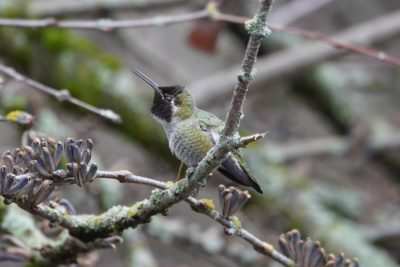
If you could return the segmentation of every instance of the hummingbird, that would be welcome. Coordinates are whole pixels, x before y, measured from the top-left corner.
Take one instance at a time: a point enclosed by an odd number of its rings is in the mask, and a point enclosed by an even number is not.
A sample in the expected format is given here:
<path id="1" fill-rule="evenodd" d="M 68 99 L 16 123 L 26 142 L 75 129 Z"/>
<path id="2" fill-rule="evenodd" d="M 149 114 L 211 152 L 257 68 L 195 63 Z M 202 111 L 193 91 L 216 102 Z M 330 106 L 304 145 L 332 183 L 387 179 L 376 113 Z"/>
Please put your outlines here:
<path id="1" fill-rule="evenodd" d="M 224 128 L 224 122 L 214 115 L 197 107 L 193 98 L 189 90 L 184 86 L 180 85 L 164 86 L 160 86 L 153 80 L 139 70 L 133 70 L 133 73 L 149 85 L 154 91 L 153 103 L 151 108 L 151 112 L 153 116 L 162 126 L 167 137 L 170 150 L 181 162 L 190 167 L 194 167 L 205 157 L 207 153 L 213 146 L 217 144 Z M 248 171 L 239 149 L 233 151 L 228 153 L 227 157 L 218 168 L 218 171 L 231 180 L 241 185 L 254 188 L 258 193 L 263 193 L 258 183 L 252 175 Z M 238 133 L 234 134 L 239 137 Z"/>

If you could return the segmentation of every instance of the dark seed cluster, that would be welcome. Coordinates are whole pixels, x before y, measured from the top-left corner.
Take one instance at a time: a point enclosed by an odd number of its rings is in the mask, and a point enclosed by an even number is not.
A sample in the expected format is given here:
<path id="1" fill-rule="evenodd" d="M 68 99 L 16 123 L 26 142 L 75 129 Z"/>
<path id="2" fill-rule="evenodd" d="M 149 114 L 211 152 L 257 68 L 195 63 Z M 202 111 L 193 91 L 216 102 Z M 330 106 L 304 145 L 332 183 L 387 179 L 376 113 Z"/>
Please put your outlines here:
<path id="1" fill-rule="evenodd" d="M 75 140 L 71 138 L 67 138 L 65 142 L 65 150 L 67 158 L 68 163 L 67 164 L 68 173 L 75 178 L 75 182 L 78 186 L 82 186 L 88 182 L 92 182 L 95 176 L 98 169 L 97 164 L 89 164 L 91 157 L 91 152 L 93 147 L 93 143 L 91 139 L 83 140 Z"/>
<path id="2" fill-rule="evenodd" d="M 336 255 L 332 254 L 327 255 L 324 249 L 320 245 L 319 241 L 314 241 L 309 238 L 302 240 L 300 234 L 298 230 L 293 230 L 289 232 L 280 236 L 279 243 L 279 248 L 280 252 L 294 261 L 298 267 L 361 267 L 357 260 L 352 261 L 344 258 L 344 254 L 340 254 Z"/>
<path id="3" fill-rule="evenodd" d="M 6 203 L 10 203 L 16 200 L 35 206 L 47 200 L 56 188 L 65 184 L 76 183 L 79 187 L 93 180 L 97 171 L 97 166 L 94 164 L 89 164 L 93 147 L 93 143 L 90 139 L 86 140 L 77 140 L 69 138 L 63 143 L 47 137 L 29 134 L 25 136 L 23 142 L 25 145 L 12 151 L 7 151 L 2 154 L 0 160 L 0 195 L 4 197 Z M 67 161 L 67 171 L 60 167 L 63 154 L 65 154 Z"/>
<path id="4" fill-rule="evenodd" d="M 219 200 L 221 208 L 221 212 L 222 214 L 225 218 L 229 218 L 233 216 L 236 212 L 240 210 L 251 196 L 247 190 L 243 191 L 237 188 L 232 186 L 228 187 L 228 188 L 223 185 L 219 185 L 218 189 L 219 191 Z"/>

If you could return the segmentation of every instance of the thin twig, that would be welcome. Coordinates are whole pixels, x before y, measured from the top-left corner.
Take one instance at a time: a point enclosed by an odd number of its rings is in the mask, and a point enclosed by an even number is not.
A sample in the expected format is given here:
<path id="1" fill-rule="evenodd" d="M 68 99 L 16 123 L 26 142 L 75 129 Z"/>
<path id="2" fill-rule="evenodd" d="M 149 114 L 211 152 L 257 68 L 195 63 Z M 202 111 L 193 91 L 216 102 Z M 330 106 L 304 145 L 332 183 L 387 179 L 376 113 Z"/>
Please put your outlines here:
<path id="1" fill-rule="evenodd" d="M 241 137 L 240 140 L 239 145 L 236 147 L 240 148 L 241 147 L 245 147 L 249 144 L 257 141 L 265 137 L 267 133 L 268 132 L 263 132 L 265 133 L 257 133 L 247 136 Z"/>
<path id="2" fill-rule="evenodd" d="M 338 39 L 329 37 L 319 32 L 305 30 L 300 28 L 281 25 L 278 24 L 268 23 L 268 26 L 273 30 L 284 32 L 299 36 L 305 38 L 309 39 L 318 40 L 328 44 L 336 48 L 343 49 L 350 51 L 385 62 L 385 63 L 393 65 L 400 67 L 400 59 L 399 59 L 384 52 L 354 44 L 350 42 L 342 41 Z M 237 23 L 243 23 L 248 20 L 248 18 L 234 15 L 220 13 L 216 15 L 217 20 L 228 22 Z"/>
<path id="3" fill-rule="evenodd" d="M 180 5 L 189 2 L 184 0 L 149 0 L 143 1 L 121 0 L 115 0 L 111 1 L 103 0 L 82 0 L 78 1 L 62 0 L 58 0 L 53 4 L 49 4 L 48 0 L 37 0 L 33 1 L 28 1 L 26 4 L 29 15 L 40 16 L 59 15 L 74 14 L 72 15 L 83 14 L 87 14 L 90 12 L 95 12 L 99 10 L 108 10 L 106 11 L 122 10 L 126 11 L 127 9 L 134 10 L 140 10 L 147 9 L 151 10 L 158 9 L 163 9 Z"/>
<path id="4" fill-rule="evenodd" d="M 145 27 L 164 26 L 205 18 L 209 17 L 209 13 L 205 10 L 185 14 L 166 16 L 158 16 L 153 18 L 130 20 L 123 20 L 101 19 L 93 21 L 87 20 L 58 20 L 54 18 L 40 19 L 0 19 L 0 26 L 7 26 L 29 28 L 59 28 L 82 29 L 87 29 L 105 31 L 111 31 L 118 28 L 132 28 Z"/>
<path id="5" fill-rule="evenodd" d="M 24 83 L 32 87 L 32 88 L 53 96 L 60 102 L 68 102 L 75 105 L 87 110 L 98 115 L 107 119 L 115 123 L 121 123 L 122 121 L 120 115 L 111 110 L 107 109 L 100 109 L 93 106 L 87 103 L 75 98 L 70 95 L 69 91 L 65 89 L 61 90 L 57 90 L 48 86 L 44 85 L 23 75 L 12 68 L 4 65 L 0 63 L 0 72 L 1 72 L 14 79 L 19 82 Z"/>

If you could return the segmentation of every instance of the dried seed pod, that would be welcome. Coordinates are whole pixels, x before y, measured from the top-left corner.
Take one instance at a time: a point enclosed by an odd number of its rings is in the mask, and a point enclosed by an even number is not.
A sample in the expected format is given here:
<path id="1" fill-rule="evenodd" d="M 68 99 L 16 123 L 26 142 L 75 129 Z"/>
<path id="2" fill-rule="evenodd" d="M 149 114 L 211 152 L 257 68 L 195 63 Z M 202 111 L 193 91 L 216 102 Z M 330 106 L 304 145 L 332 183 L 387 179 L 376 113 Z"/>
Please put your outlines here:
<path id="1" fill-rule="evenodd" d="M 69 163 L 72 176 L 75 178 L 75 182 L 78 186 L 82 187 L 84 183 L 82 179 L 82 178 L 79 173 L 79 165 L 75 162 L 71 163 Z"/>
<path id="2" fill-rule="evenodd" d="M 283 254 L 291 259 L 296 263 L 298 267 L 324 267 L 326 262 L 326 257 L 325 252 L 320 246 L 319 242 L 315 242 L 308 238 L 305 240 L 301 240 L 301 236 L 298 230 L 294 230 L 282 235 L 279 239 L 279 249 Z"/>
<path id="3" fill-rule="evenodd" d="M 24 156 L 25 160 L 29 161 L 28 162 L 34 158 L 35 157 L 35 153 L 32 147 L 28 146 L 24 146 L 22 149 L 24 152 Z"/>
<path id="4" fill-rule="evenodd" d="M 93 148 L 93 140 L 91 139 L 87 139 L 86 142 L 86 149 L 92 150 Z"/>
<path id="5" fill-rule="evenodd" d="M 219 197 L 222 214 L 225 218 L 229 218 L 233 216 L 236 212 L 240 210 L 251 196 L 247 190 L 243 191 L 237 188 L 230 186 L 232 187 L 226 188 L 223 184 L 218 187 L 219 191 Z"/>
<path id="6" fill-rule="evenodd" d="M 335 254 L 331 254 L 328 256 L 327 265 L 326 263 L 325 267 L 360 267 L 360 265 L 357 259 L 356 259 L 352 261 L 348 259 L 345 259 L 345 257 L 343 253 L 339 253 L 341 254 L 333 255 Z"/>
<path id="7" fill-rule="evenodd" d="M 5 177 L 8 171 L 7 167 L 4 165 L 2 167 L 1 165 L 0 172 L 0 180 L 3 180 Z"/>
<path id="8" fill-rule="evenodd" d="M 41 152 L 42 159 L 43 159 L 49 173 L 51 173 L 55 170 L 55 166 L 52 155 L 47 147 L 42 147 L 42 154 Z"/>
<path id="9" fill-rule="evenodd" d="M 83 183 L 84 183 L 88 182 L 86 180 L 88 172 L 88 167 L 86 163 L 87 162 L 81 162 L 79 166 L 79 174 L 78 174 Z"/>
<path id="10" fill-rule="evenodd" d="M 2 179 L 1 184 L 1 194 L 9 196 L 10 195 L 9 191 L 11 187 L 15 180 L 15 175 L 11 173 L 7 173 L 5 177 L 5 178 Z"/>
<path id="11" fill-rule="evenodd" d="M 36 191 L 33 197 L 32 202 L 33 206 L 36 206 L 41 203 L 45 201 L 49 198 L 55 187 L 54 186 L 53 182 L 49 180 L 44 180 L 40 185 Z"/>
<path id="12" fill-rule="evenodd" d="M 24 153 L 24 152 L 21 148 L 17 148 L 15 151 L 15 163 L 20 166 L 25 166 Z"/>
<path id="13" fill-rule="evenodd" d="M 41 158 L 37 158 L 37 160 L 32 160 L 31 163 L 31 167 L 33 164 L 33 172 L 41 175 L 45 177 L 51 177 L 51 174 L 46 170 L 46 166 L 43 166 L 44 164 L 43 160 L 39 159 Z"/>
<path id="14" fill-rule="evenodd" d="M 87 174 L 86 181 L 88 182 L 92 182 L 94 179 L 96 175 L 98 168 L 99 167 L 95 164 L 91 164 L 91 165 Z"/>
<path id="15" fill-rule="evenodd" d="M 62 199 L 58 202 L 59 204 L 60 205 L 64 206 L 68 214 L 75 215 L 76 213 L 76 211 L 74 207 L 71 202 L 70 202 L 66 199 Z"/>
<path id="16" fill-rule="evenodd" d="M 26 187 L 27 200 L 31 203 L 32 203 L 35 196 L 39 187 L 41 186 L 43 180 L 35 178 L 30 184 L 29 182 L 29 186 Z"/>
<path id="17" fill-rule="evenodd" d="M 17 175 L 21 172 L 21 168 L 17 167 L 19 166 L 14 166 L 13 165 L 12 170 L 11 172 L 15 175 Z"/>
<path id="18" fill-rule="evenodd" d="M 17 177 L 16 177 L 15 181 L 9 190 L 8 193 L 13 194 L 13 195 L 16 194 L 24 189 L 24 188 L 28 183 L 30 181 L 31 177 L 29 174 L 24 174 L 26 175 L 21 175 Z"/>
<path id="19" fill-rule="evenodd" d="M 91 149 L 87 148 L 83 151 L 82 156 L 82 161 L 87 163 L 88 164 L 90 162 L 91 158 Z"/>
<path id="20" fill-rule="evenodd" d="M 68 162 L 73 162 L 77 163 L 81 162 L 81 151 L 79 147 L 77 145 L 73 144 L 70 144 L 66 146 L 66 150 L 67 158 Z"/>
<path id="21" fill-rule="evenodd" d="M 40 138 L 40 144 L 41 148 L 46 147 L 47 149 L 48 145 L 48 139 L 46 137 L 42 136 Z"/>
<path id="22" fill-rule="evenodd" d="M 56 169 L 60 163 L 64 148 L 63 144 L 61 142 L 57 142 L 55 145 L 53 156 L 53 161 Z"/>
<path id="23" fill-rule="evenodd" d="M 39 138 L 35 138 L 32 142 L 32 144 L 30 146 L 33 150 L 35 153 L 35 154 L 39 152 L 40 150 L 40 146 L 41 148 L 40 143 L 41 143 Z"/>
<path id="24" fill-rule="evenodd" d="M 68 137 L 65 141 L 65 145 L 63 146 L 67 147 L 67 145 L 74 143 L 75 140 L 72 138 Z"/>
<path id="25" fill-rule="evenodd" d="M 121 244 L 123 242 L 123 238 L 119 236 L 112 236 L 110 237 L 105 238 L 98 240 L 96 240 L 93 244 L 94 247 L 97 248 L 109 248 L 116 249 L 116 245 L 119 244 Z"/>
<path id="26" fill-rule="evenodd" d="M 12 170 L 12 169 L 14 165 L 14 160 L 10 152 L 8 151 L 4 153 L 3 154 L 1 158 L 1 164 L 6 166 L 9 169 L 7 170 Z"/>

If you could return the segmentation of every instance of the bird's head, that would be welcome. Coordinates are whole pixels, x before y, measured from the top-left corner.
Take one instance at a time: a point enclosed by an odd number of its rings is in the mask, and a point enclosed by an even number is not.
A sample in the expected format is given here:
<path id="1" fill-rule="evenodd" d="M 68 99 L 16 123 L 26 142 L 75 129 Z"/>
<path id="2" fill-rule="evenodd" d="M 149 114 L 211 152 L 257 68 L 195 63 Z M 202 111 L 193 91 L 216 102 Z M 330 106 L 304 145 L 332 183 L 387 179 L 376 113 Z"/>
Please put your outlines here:
<path id="1" fill-rule="evenodd" d="M 194 107 L 194 102 L 193 98 L 191 94 L 186 87 L 180 85 L 164 86 L 159 86 L 157 83 L 142 72 L 138 70 L 133 70 L 133 73 L 139 77 L 143 80 L 154 89 L 153 105 L 151 109 L 152 114 L 159 120 L 168 123 L 175 117 L 181 120 L 187 119 L 193 115 Z"/>

